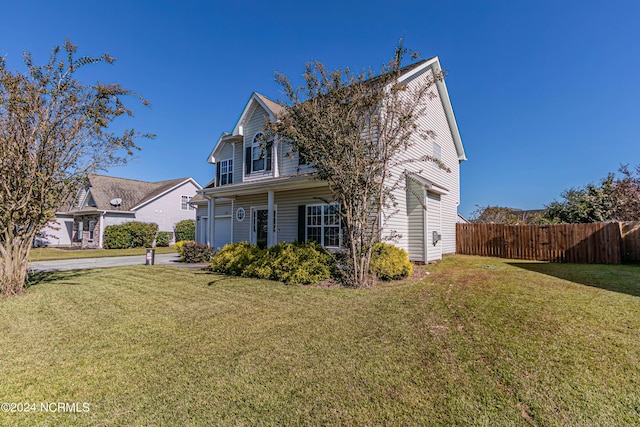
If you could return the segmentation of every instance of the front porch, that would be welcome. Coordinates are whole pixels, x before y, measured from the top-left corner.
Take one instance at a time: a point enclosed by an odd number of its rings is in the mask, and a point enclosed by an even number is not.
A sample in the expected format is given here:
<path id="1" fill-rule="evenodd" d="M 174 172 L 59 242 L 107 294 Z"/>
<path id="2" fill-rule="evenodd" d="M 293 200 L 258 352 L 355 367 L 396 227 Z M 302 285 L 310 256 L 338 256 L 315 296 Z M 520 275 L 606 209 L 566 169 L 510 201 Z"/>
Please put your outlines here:
<path id="1" fill-rule="evenodd" d="M 300 215 L 301 206 L 324 204 L 330 203 L 330 193 L 325 183 L 308 176 L 297 176 L 257 183 L 247 183 L 223 186 L 204 190 L 202 193 L 206 201 L 200 205 L 197 218 L 196 237 L 197 241 L 212 246 L 218 250 L 227 243 L 246 241 L 262 247 L 270 247 L 281 241 L 289 242 L 307 240 L 306 225 Z"/>

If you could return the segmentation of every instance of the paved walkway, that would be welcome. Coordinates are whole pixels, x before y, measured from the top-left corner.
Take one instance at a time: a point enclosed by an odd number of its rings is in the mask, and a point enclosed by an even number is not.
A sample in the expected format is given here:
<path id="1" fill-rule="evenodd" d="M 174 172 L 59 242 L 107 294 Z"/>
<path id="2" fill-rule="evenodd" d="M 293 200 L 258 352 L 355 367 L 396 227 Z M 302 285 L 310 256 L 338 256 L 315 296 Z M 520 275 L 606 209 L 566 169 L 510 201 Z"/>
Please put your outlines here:
<path id="1" fill-rule="evenodd" d="M 31 262 L 29 272 L 47 272 L 88 269 L 134 265 L 144 265 L 146 261 L 146 255 L 141 255 L 137 256 L 127 256 L 115 257 L 93 258 L 60 260 Z M 179 262 L 179 258 L 177 254 L 155 254 L 155 265 L 171 266 L 185 268 L 200 269 L 207 266 L 205 264 L 185 264 Z"/>

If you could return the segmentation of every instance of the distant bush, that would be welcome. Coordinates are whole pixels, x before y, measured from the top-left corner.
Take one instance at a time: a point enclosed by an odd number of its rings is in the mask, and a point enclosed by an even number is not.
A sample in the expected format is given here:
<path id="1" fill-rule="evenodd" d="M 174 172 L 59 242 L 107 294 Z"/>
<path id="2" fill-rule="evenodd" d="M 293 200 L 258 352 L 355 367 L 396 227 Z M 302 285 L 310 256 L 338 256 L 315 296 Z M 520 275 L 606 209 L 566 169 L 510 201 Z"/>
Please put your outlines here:
<path id="1" fill-rule="evenodd" d="M 379 279 L 384 280 L 396 280 L 408 277 L 413 273 L 413 266 L 409 260 L 408 253 L 403 249 L 387 243 L 379 243 L 374 246 L 370 266 L 370 272 L 376 274 Z"/>
<path id="2" fill-rule="evenodd" d="M 159 247 L 168 247 L 173 237 L 173 233 L 171 232 L 158 232 L 156 238 L 156 246 Z"/>
<path id="3" fill-rule="evenodd" d="M 176 241 L 195 241 L 195 231 L 196 227 L 195 220 L 184 220 L 175 224 L 174 228 L 175 232 L 175 237 Z"/>
<path id="4" fill-rule="evenodd" d="M 334 267 L 332 256 L 318 244 L 314 242 L 302 244 L 286 243 L 282 242 L 270 248 L 261 250 L 256 246 L 245 242 L 227 245 L 214 255 L 211 261 L 212 270 L 220 273 L 279 281 L 288 284 L 308 284 L 317 283 L 330 278 Z"/>
<path id="5" fill-rule="evenodd" d="M 177 241 L 174 246 L 175 249 L 179 256 L 182 258 L 182 253 L 183 245 L 188 242 L 194 242 L 192 241 Z"/>
<path id="6" fill-rule="evenodd" d="M 120 225 L 111 225 L 104 228 L 104 234 L 103 247 L 106 249 L 124 249 L 132 247 L 132 242 L 131 235 L 127 227 L 123 227 Z"/>
<path id="7" fill-rule="evenodd" d="M 103 246 L 107 249 L 122 249 L 134 247 L 151 247 L 157 233 L 158 225 L 154 223 L 145 223 L 133 221 L 117 225 L 107 226 L 105 229 Z"/>
<path id="8" fill-rule="evenodd" d="M 181 244 L 180 257 L 182 262 L 189 263 L 209 262 L 214 253 L 214 248 L 211 247 L 205 244 L 197 243 L 192 241 L 188 241 Z"/>

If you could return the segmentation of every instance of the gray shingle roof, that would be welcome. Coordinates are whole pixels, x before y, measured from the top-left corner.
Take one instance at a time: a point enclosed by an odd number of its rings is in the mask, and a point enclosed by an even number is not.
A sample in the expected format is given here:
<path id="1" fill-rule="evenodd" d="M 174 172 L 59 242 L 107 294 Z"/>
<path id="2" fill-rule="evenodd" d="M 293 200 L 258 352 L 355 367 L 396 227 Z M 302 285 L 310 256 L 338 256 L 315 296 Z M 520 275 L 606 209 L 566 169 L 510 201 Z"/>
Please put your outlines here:
<path id="1" fill-rule="evenodd" d="M 137 206 L 156 197 L 164 192 L 189 179 L 190 178 L 180 178 L 171 180 L 156 182 L 149 182 L 108 176 L 95 174 L 89 174 L 87 188 L 90 192 L 91 198 L 94 203 L 91 204 L 93 208 L 99 210 L 122 211 L 128 211 Z M 122 203 L 118 206 L 113 206 L 110 202 L 114 199 L 121 199 Z M 71 212 L 81 210 L 73 206 L 70 209 Z"/>

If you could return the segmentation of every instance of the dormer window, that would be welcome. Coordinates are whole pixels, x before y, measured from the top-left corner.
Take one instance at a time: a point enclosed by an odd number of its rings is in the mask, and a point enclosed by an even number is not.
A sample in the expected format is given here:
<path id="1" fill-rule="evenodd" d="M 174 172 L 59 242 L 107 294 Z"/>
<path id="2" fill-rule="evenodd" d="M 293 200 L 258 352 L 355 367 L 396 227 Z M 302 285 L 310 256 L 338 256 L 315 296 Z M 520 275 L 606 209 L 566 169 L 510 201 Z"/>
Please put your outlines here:
<path id="1" fill-rule="evenodd" d="M 229 159 L 218 162 L 217 167 L 217 185 L 219 186 L 233 183 L 233 159 Z"/>
<path id="2" fill-rule="evenodd" d="M 265 141 L 263 132 L 259 132 L 254 137 L 251 146 L 246 148 L 246 173 L 249 174 L 254 172 L 269 171 L 272 169 L 272 155 L 273 145 L 272 141 Z"/>

